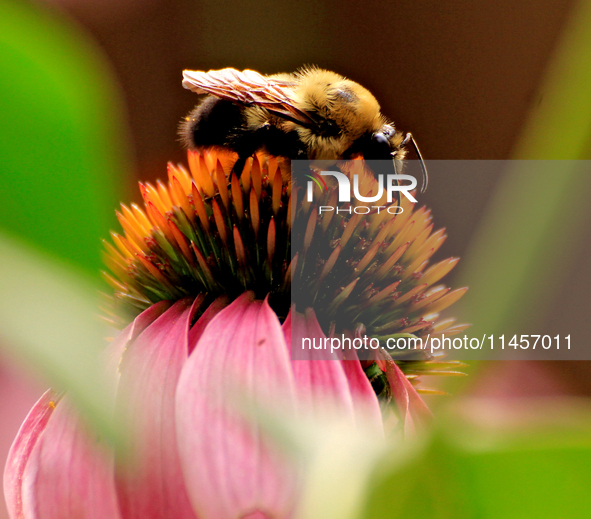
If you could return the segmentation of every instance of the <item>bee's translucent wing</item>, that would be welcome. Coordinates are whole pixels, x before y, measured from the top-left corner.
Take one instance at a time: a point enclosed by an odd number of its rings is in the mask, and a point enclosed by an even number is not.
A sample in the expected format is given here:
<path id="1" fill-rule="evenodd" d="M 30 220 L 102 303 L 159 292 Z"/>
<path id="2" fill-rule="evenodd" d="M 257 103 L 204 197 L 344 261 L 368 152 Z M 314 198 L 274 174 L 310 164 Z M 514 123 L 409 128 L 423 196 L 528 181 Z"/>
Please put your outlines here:
<path id="1" fill-rule="evenodd" d="M 293 94 L 293 87 L 297 82 L 265 76 L 253 70 L 240 71 L 230 68 L 217 70 L 211 70 L 207 72 L 187 70 L 183 71 L 183 87 L 199 94 L 208 94 L 237 103 L 247 105 L 256 105 L 266 109 L 278 116 L 304 124 L 309 124 L 313 122 L 307 113 L 298 109 L 295 105 Z"/>

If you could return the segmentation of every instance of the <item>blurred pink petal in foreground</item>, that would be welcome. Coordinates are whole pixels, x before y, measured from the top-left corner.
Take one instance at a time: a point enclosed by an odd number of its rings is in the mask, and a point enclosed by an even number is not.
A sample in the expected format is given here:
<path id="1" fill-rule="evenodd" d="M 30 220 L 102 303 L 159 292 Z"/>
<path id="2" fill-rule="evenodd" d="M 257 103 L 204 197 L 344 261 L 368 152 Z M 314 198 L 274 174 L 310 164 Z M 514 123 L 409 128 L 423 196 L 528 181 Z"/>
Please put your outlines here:
<path id="1" fill-rule="evenodd" d="M 2 395 L 2 406 L 0 406 L 0 463 L 4 466 L 9 449 L 22 422 L 39 396 L 40 391 L 37 385 L 23 372 L 13 365 L 6 359 L 0 358 L 0 395 Z M 5 519 L 9 517 L 3 502 L 0 506 L 0 519 Z"/>
<path id="2" fill-rule="evenodd" d="M 5 471 L 4 488 L 11 519 L 115 518 L 128 519 L 232 519 L 250 517 L 274 519 L 292 517 L 298 501 L 302 474 L 300 461 L 287 454 L 268 434 L 264 427 L 238 406 L 252 404 L 280 410 L 288 417 L 320 417 L 329 406 L 355 428 L 357 420 L 368 422 L 383 435 L 378 401 L 358 360 L 290 360 L 289 344 L 293 337 L 324 336 L 312 311 L 300 315 L 292 311 L 282 326 L 270 306 L 247 292 L 228 305 L 226 298 L 219 298 L 204 310 L 203 298 L 158 303 L 144 312 L 109 345 L 106 359 L 116 387 L 114 407 L 134 441 L 132 462 L 118 459 L 79 420 L 67 400 L 49 391 L 35 404 L 14 442 Z M 410 427 L 427 409 L 405 377 L 389 366 L 388 377 Z M 192 325 L 198 311 L 202 316 Z"/>

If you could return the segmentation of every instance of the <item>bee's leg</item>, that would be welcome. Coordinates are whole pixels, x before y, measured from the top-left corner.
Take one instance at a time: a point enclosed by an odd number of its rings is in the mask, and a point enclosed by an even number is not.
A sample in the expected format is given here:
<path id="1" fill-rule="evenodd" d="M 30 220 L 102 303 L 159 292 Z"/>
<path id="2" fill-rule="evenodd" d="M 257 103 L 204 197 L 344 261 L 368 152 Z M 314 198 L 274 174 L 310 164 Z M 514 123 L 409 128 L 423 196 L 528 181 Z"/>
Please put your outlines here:
<path id="1" fill-rule="evenodd" d="M 385 182 L 388 175 L 394 175 L 398 174 L 397 164 L 395 159 L 389 158 L 391 159 L 370 160 L 370 164 L 371 170 L 372 170 L 376 179 L 379 179 L 379 175 L 382 175 L 383 181 Z M 399 208 L 401 205 L 401 196 L 400 191 L 396 190 L 395 193 L 395 198 L 393 201 Z M 399 185 L 398 181 L 399 180 L 395 179 L 396 185 Z"/>
<path id="2" fill-rule="evenodd" d="M 303 160 L 307 159 L 306 149 L 301 142 L 297 132 L 285 132 L 275 126 L 266 123 L 257 129 L 246 131 L 237 135 L 232 142 L 232 147 L 238 154 L 239 158 L 234 166 L 234 170 L 239 178 L 247 159 L 260 149 L 265 149 L 270 155 L 286 157 L 290 159 L 299 159 Z"/>
<path id="3" fill-rule="evenodd" d="M 365 159 L 369 167 L 373 172 L 376 179 L 382 177 L 383 181 L 387 181 L 389 175 L 394 175 L 398 174 L 397 167 L 397 153 L 399 148 L 393 146 L 390 140 L 394 132 L 393 127 L 387 126 L 380 131 L 370 134 L 366 134 L 364 138 L 358 142 L 360 147 L 358 151 L 362 151 Z M 396 205 L 400 207 L 401 196 L 399 190 L 395 191 L 396 197 Z M 399 186 L 397 177 L 394 178 Z"/>
<path id="4" fill-rule="evenodd" d="M 396 193 L 396 204 L 401 210 L 401 192 L 397 190 L 395 193 Z M 397 160 L 395 158 L 392 162 L 395 174 L 399 173 Z M 400 185 L 398 179 L 396 179 L 396 185 L 398 186 Z"/>
<path id="5" fill-rule="evenodd" d="M 250 156 L 251 155 L 245 156 L 240 156 L 239 154 L 239 156 L 233 167 L 233 170 L 237 177 L 238 178 L 240 178 L 241 174 L 242 173 L 247 160 Z"/>
<path id="6" fill-rule="evenodd" d="M 254 131 L 245 131 L 240 133 L 233 137 L 231 144 L 232 149 L 238 154 L 238 159 L 234 165 L 233 169 L 237 177 L 240 178 L 247 160 L 254 155 L 257 151 L 265 146 L 265 129 L 261 128 Z"/>

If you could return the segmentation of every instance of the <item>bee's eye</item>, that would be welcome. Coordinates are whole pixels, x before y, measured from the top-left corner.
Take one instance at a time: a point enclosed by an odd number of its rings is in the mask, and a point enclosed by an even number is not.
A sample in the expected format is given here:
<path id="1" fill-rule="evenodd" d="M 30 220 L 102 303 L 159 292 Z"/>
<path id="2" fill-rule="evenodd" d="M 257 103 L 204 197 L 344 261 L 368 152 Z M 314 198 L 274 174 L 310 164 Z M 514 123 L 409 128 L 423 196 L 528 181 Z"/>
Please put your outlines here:
<path id="1" fill-rule="evenodd" d="M 375 159 L 385 159 L 390 158 L 390 154 L 392 151 L 388 137 L 381 132 L 375 132 L 371 137 L 371 150 L 370 155 Z"/>
<path id="2" fill-rule="evenodd" d="M 392 160 L 392 147 L 388 139 L 388 135 L 381 131 L 371 134 L 369 141 L 366 140 L 363 151 L 363 156 L 368 160 Z"/>
<path id="3" fill-rule="evenodd" d="M 389 142 L 386 136 L 382 133 L 377 133 L 373 134 L 372 139 L 377 147 L 383 148 L 388 147 L 389 150 L 389 146 L 390 148 Z"/>

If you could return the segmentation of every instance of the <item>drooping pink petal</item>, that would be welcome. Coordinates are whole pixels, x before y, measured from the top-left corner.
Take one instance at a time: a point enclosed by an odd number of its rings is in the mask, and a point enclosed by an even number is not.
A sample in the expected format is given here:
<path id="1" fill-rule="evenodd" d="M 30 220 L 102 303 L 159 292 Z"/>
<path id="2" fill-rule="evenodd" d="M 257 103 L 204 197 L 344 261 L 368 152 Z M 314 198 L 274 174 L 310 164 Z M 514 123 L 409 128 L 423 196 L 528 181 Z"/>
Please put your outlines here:
<path id="1" fill-rule="evenodd" d="M 177 447 L 174 414 L 174 397 L 179 376 L 188 355 L 188 336 L 191 319 L 195 309 L 203 300 L 199 298 L 193 303 L 186 299 L 177 302 L 150 325 L 128 346 L 123 356 L 120 368 L 121 374 L 117 397 L 118 416 L 126 417 L 134 443 L 134 457 L 120 467 L 118 482 L 118 492 L 123 518 L 128 519 L 189 519 L 195 517 L 184 486 Z"/>
<path id="2" fill-rule="evenodd" d="M 198 342 L 206 327 L 216 314 L 220 312 L 225 307 L 228 305 L 229 300 L 227 296 L 220 296 L 210 305 L 191 328 L 189 334 L 189 354 L 192 352 Z"/>
<path id="3" fill-rule="evenodd" d="M 132 341 L 148 326 L 152 323 L 165 311 L 172 305 L 169 301 L 160 301 L 147 309 L 136 317 L 125 329 L 121 331 L 107 347 L 103 353 L 103 357 L 105 361 L 105 371 L 112 387 L 110 389 L 115 393 L 119 379 L 119 365 L 124 351 L 128 344 Z"/>
<path id="4" fill-rule="evenodd" d="M 23 519 L 22 487 L 24 472 L 34 447 L 45 428 L 56 406 L 59 395 L 52 390 L 48 390 L 37 402 L 31 410 L 22 425 L 9 452 L 4 473 L 4 494 L 9 513 L 11 519 Z"/>
<path id="5" fill-rule="evenodd" d="M 372 431 L 379 431 L 383 432 L 383 422 L 379 402 L 368 378 L 362 368 L 354 349 L 345 351 L 346 358 L 341 361 L 349 384 L 349 388 L 351 393 L 356 417 L 359 420 L 364 420 L 365 426 Z"/>
<path id="6" fill-rule="evenodd" d="M 432 413 L 402 371 L 387 353 L 382 350 L 378 350 L 379 359 L 381 364 L 385 364 L 386 374 L 390 388 L 404 424 L 404 431 L 405 435 L 411 435 L 428 425 L 432 418 Z"/>
<path id="7" fill-rule="evenodd" d="M 292 367 L 298 394 L 298 404 L 302 411 L 313 410 L 322 413 L 328 406 L 331 411 L 348 414 L 354 422 L 353 404 L 348 382 L 339 356 L 329 349 L 317 350 L 301 347 L 304 338 L 315 339 L 316 344 L 322 343 L 326 336 L 321 329 L 312 309 L 308 309 L 305 314 L 301 314 L 292 308 L 283 326 L 288 351 L 292 353 Z M 292 346 L 298 350 L 292 350 Z"/>
<path id="8" fill-rule="evenodd" d="M 278 405 L 287 413 L 295 413 L 295 397 L 288 353 L 278 318 L 266 302 L 255 301 L 251 293 L 245 293 L 222 311 L 209 323 L 184 367 L 177 390 L 176 411 L 178 442 L 183 471 L 191 499 L 201 519 L 235 519 L 245 517 L 270 518 L 289 518 L 294 504 L 296 477 L 292 464 L 267 442 L 258 425 L 236 410 L 237 400 L 267 402 L 271 405 Z"/>
<path id="9" fill-rule="evenodd" d="M 101 445 L 76 415 L 65 397 L 57 406 L 34 448 L 24 471 L 22 496 L 23 508 L 23 517 L 27 519 L 62 519 L 66 518 L 87 519 L 120 519 L 115 487 L 112 455 L 105 445 Z"/>

